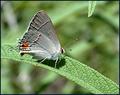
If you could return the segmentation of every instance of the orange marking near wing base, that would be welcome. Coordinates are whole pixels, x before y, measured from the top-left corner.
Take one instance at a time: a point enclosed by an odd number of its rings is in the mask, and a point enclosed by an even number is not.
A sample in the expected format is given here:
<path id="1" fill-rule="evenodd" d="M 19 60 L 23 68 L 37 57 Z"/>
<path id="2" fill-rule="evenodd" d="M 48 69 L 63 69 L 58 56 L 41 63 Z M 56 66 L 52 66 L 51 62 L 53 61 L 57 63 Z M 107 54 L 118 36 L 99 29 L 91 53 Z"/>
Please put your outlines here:
<path id="1" fill-rule="evenodd" d="M 29 47 L 29 42 L 28 41 L 24 41 L 21 47 L 24 49 L 28 49 Z"/>

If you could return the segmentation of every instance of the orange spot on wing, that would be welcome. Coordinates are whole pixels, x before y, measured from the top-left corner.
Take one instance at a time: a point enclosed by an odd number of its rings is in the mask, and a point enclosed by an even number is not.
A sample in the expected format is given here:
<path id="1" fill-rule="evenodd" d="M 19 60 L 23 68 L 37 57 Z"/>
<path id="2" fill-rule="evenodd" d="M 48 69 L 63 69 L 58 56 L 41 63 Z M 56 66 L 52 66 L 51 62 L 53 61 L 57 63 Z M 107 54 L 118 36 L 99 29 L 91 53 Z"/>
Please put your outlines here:
<path id="1" fill-rule="evenodd" d="M 29 42 L 28 41 L 24 41 L 21 47 L 24 49 L 30 48 L 29 47 Z"/>

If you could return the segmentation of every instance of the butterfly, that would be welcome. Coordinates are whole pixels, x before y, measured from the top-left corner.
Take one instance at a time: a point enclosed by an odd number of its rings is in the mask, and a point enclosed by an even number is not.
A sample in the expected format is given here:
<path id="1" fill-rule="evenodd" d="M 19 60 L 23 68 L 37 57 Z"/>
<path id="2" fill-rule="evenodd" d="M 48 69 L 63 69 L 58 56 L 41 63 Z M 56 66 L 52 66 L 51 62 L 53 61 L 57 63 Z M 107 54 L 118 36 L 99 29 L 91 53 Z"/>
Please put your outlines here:
<path id="1" fill-rule="evenodd" d="M 52 22 L 47 14 L 42 10 L 42 11 L 37 12 L 32 19 L 29 25 L 27 30 L 24 34 L 22 38 L 20 40 L 18 45 L 20 53 L 20 55 L 28 54 L 33 55 L 33 57 L 38 59 L 40 60 L 45 59 L 58 60 L 58 59 L 60 55 L 60 54 L 64 52 L 63 47 L 62 49 L 60 43 L 58 39 L 52 23 Z"/>

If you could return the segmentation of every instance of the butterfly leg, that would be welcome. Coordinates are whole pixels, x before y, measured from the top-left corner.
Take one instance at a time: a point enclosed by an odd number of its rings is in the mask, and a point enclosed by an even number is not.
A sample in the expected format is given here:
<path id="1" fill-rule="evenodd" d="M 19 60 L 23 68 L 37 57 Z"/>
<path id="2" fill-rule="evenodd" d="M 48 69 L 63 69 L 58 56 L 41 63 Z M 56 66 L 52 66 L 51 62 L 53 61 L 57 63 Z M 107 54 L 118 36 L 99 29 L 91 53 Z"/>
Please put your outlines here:
<path id="1" fill-rule="evenodd" d="M 44 62 L 47 58 L 48 57 L 44 58 L 44 59 L 40 61 L 40 63 Z"/>
<path id="2" fill-rule="evenodd" d="M 58 57 L 55 61 L 55 68 L 56 68 L 58 60 Z"/>

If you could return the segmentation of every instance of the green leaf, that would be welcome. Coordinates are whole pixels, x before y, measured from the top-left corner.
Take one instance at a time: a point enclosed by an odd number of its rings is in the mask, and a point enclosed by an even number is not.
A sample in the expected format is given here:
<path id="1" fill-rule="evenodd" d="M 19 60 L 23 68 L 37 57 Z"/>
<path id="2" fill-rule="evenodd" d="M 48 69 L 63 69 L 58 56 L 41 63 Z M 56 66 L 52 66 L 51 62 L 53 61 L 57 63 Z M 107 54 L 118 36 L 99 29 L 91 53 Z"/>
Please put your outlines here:
<path id="1" fill-rule="evenodd" d="M 96 3 L 96 1 L 89 1 L 88 12 L 88 17 L 90 17 L 93 13 L 95 9 Z"/>
<path id="2" fill-rule="evenodd" d="M 74 14 L 78 12 L 79 14 L 79 12 L 82 13 L 82 12 L 88 5 L 88 3 L 87 2 L 83 2 L 80 1 L 76 2 L 71 2 L 67 3 L 70 5 L 67 6 L 63 4 L 60 4 L 62 5 L 58 7 L 59 9 L 56 8 L 55 10 L 50 13 L 48 13 L 50 17 L 51 18 L 53 23 L 56 24 L 57 24 L 66 18 L 70 17 L 69 16 Z M 102 5 L 106 2 L 105 1 L 104 2 L 100 2 L 96 5 Z M 92 9 L 92 8 L 94 5 L 94 3 L 92 7 L 91 5 L 91 9 L 93 10 L 95 8 Z M 90 9 L 90 14 L 92 12 Z M 97 2 L 95 1 L 90 1 L 93 2 Z M 60 5 L 59 3 L 58 5 Z"/>
<path id="3" fill-rule="evenodd" d="M 36 60 L 32 59 L 32 56 L 24 55 L 26 56 L 21 57 L 17 51 L 18 50 L 13 47 L 14 46 L 9 45 L 5 44 L 7 45 L 2 45 L 1 49 L 2 53 L 0 54 L 2 54 L 2 58 L 4 58 L 18 61 L 34 65 L 35 66 L 41 67 L 52 71 L 55 72 L 60 75 L 65 77 L 70 80 L 75 82 L 77 84 L 87 89 L 93 93 L 98 94 L 118 94 L 119 92 L 119 86 L 111 80 L 107 78 L 95 70 L 80 62 L 67 56 L 63 55 L 63 60 L 62 58 L 58 65 L 57 66 L 55 69 L 53 62 L 54 64 L 54 62 L 49 60 L 44 62 L 43 64 L 41 63 L 36 62 Z"/>

